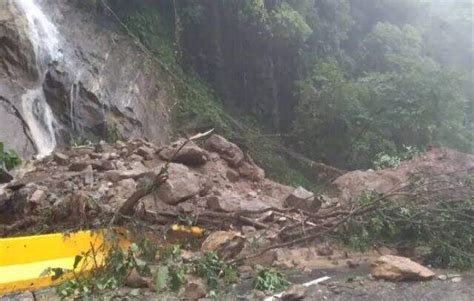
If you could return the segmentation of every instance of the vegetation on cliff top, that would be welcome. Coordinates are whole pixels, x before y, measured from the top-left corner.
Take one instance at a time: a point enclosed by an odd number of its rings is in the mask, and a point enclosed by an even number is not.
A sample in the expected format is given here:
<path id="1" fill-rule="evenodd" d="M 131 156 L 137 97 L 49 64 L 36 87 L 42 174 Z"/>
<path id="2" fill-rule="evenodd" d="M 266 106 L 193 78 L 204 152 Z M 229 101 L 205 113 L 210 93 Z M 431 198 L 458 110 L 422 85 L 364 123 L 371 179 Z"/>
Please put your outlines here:
<path id="1" fill-rule="evenodd" d="M 311 159 L 346 169 L 371 167 L 377 154 L 398 155 L 407 145 L 422 149 L 429 145 L 453 147 L 470 153 L 473 149 L 473 118 L 472 79 L 468 75 L 472 68 L 469 29 L 472 23 L 471 11 L 456 2 L 447 10 L 441 10 L 437 0 L 430 3 L 419 0 L 392 1 L 302 0 L 272 0 L 164 1 L 160 2 L 109 0 L 109 4 L 126 23 L 131 30 L 173 76 L 173 90 L 177 100 L 175 114 L 178 131 L 185 132 L 212 127 L 244 145 L 260 147 L 264 154 L 253 150 L 254 157 L 266 167 L 274 166 L 273 161 L 267 165 L 269 151 L 279 156 L 278 145 L 283 144 Z M 277 147 L 262 147 L 263 143 Z"/>

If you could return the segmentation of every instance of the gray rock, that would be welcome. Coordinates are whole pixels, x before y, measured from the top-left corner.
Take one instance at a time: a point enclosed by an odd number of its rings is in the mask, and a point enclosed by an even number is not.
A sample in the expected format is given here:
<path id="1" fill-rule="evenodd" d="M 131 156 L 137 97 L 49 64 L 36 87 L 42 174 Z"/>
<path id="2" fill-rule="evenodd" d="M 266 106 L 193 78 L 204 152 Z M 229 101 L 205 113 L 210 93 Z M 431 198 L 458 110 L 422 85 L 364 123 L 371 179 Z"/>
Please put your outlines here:
<path id="1" fill-rule="evenodd" d="M 56 163 L 60 165 L 68 165 L 69 163 L 69 156 L 66 155 L 60 152 L 56 152 L 55 154 L 54 152 L 53 158 Z"/>
<path id="2" fill-rule="evenodd" d="M 188 199 L 198 194 L 200 190 L 200 182 L 199 177 L 194 174 L 190 169 L 183 165 L 175 163 L 170 163 L 168 171 L 169 176 L 167 181 L 160 186 L 157 190 L 157 196 L 164 202 L 168 204 L 173 205 L 179 203 Z"/>
<path id="3" fill-rule="evenodd" d="M 230 142 L 223 137 L 219 135 L 214 134 L 206 140 L 204 146 L 207 150 L 212 151 L 217 153 L 226 161 L 233 167 L 237 167 L 241 166 L 244 160 L 244 155 L 241 149 L 235 144 Z"/>
<path id="4" fill-rule="evenodd" d="M 112 182 L 117 182 L 124 179 L 132 179 L 136 180 L 142 177 L 147 176 L 153 176 L 154 174 L 153 172 L 147 169 L 136 169 L 134 170 L 114 170 L 106 171 L 104 174 L 104 178 L 109 181 Z"/>
<path id="5" fill-rule="evenodd" d="M 432 279 L 435 275 L 435 273 L 423 266 L 407 258 L 398 256 L 388 255 L 384 255 L 375 260 L 371 265 L 371 275 L 376 279 L 382 279 L 392 281 L 415 280 L 428 280 Z"/>
<path id="6" fill-rule="evenodd" d="M 186 165 L 195 166 L 201 165 L 207 163 L 207 156 L 206 151 L 197 146 L 194 142 L 190 141 L 177 153 L 175 152 L 187 141 L 184 139 L 182 139 L 162 149 L 159 154 L 160 157 L 165 160 L 172 160 L 172 162 L 181 163 Z"/>
<path id="7" fill-rule="evenodd" d="M 229 181 L 233 183 L 237 182 L 240 178 L 240 176 L 238 172 L 233 169 L 228 169 L 226 173 L 226 176 Z"/>
<path id="8" fill-rule="evenodd" d="M 230 195 L 222 196 L 218 196 L 212 195 L 207 198 L 207 207 L 212 210 L 218 211 L 231 212 L 239 211 L 241 208 L 241 200 L 238 196 Z"/>
<path id="9" fill-rule="evenodd" d="M 136 153 L 142 157 L 147 160 L 152 160 L 154 155 L 155 151 L 153 148 L 146 146 L 140 146 L 136 151 Z"/>
<path id="10" fill-rule="evenodd" d="M 189 301 L 196 301 L 200 299 L 205 297 L 207 293 L 207 291 L 206 287 L 204 283 L 201 279 L 198 279 L 190 281 L 186 284 L 182 297 L 182 300 Z"/>
<path id="11" fill-rule="evenodd" d="M 299 186 L 286 198 L 285 203 L 286 206 L 292 208 L 309 211 L 312 212 L 316 212 L 320 209 L 321 205 L 321 201 L 315 198 L 314 194 L 300 186 Z"/>
<path id="12" fill-rule="evenodd" d="M 28 203 L 36 205 L 39 205 L 46 200 L 47 196 L 46 192 L 43 190 L 39 189 L 33 192 L 33 193 L 30 197 L 29 196 Z"/>

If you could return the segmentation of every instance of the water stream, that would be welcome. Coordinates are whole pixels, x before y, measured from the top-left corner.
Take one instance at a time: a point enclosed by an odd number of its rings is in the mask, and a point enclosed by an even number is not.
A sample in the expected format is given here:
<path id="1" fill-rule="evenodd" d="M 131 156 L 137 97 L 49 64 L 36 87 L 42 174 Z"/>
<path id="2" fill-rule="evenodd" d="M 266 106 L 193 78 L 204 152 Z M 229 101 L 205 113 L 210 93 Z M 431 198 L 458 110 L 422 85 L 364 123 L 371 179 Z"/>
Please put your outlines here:
<path id="1" fill-rule="evenodd" d="M 46 101 L 42 85 L 47 67 L 49 63 L 62 59 L 62 54 L 60 46 L 60 38 L 59 33 L 55 25 L 46 16 L 34 0 L 12 0 L 16 5 L 25 15 L 28 25 L 28 36 L 34 48 L 37 68 L 40 76 L 37 83 L 37 86 L 26 91 L 22 98 L 22 105 L 24 118 L 29 127 L 30 131 L 38 152 L 39 157 L 47 155 L 53 151 L 56 145 L 54 126 L 55 121 L 51 109 Z"/>

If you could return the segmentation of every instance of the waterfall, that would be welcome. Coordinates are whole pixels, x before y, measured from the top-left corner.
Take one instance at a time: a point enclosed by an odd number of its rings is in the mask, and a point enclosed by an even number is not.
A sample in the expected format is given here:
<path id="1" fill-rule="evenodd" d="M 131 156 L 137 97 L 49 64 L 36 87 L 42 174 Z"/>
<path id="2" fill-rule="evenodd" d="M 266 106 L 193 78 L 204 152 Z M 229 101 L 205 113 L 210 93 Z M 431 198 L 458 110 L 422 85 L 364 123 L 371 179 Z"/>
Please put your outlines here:
<path id="1" fill-rule="evenodd" d="M 56 145 L 54 126 L 55 121 L 51 109 L 46 101 L 42 85 L 47 67 L 50 62 L 57 61 L 62 58 L 62 53 L 60 47 L 60 42 L 59 33 L 54 24 L 50 22 L 39 6 L 35 2 L 35 0 L 12 0 L 16 5 L 25 15 L 28 25 L 28 36 L 33 46 L 36 59 L 36 63 L 40 76 L 36 87 L 28 90 L 22 97 L 22 105 L 24 118 L 29 127 L 30 131 L 40 157 L 50 154 L 54 149 Z"/>

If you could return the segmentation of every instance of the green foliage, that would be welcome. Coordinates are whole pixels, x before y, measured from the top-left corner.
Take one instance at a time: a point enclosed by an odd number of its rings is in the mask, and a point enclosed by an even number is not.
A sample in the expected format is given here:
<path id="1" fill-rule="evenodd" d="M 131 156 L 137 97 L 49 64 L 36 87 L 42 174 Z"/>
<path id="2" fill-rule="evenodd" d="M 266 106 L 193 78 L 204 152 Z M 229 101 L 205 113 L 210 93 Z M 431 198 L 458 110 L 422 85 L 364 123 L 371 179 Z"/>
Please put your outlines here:
<path id="1" fill-rule="evenodd" d="M 277 271 L 273 269 L 261 269 L 256 275 L 253 281 L 253 288 L 262 291 L 270 291 L 268 292 L 280 291 L 286 289 L 291 284 L 286 279 L 284 275 Z"/>
<path id="2" fill-rule="evenodd" d="M 415 201 L 411 200 L 402 203 L 390 201 L 385 201 L 377 205 L 375 209 L 361 216 L 355 217 L 343 225 L 338 231 L 339 238 L 347 245 L 357 250 L 364 251 L 372 247 L 376 244 L 381 245 L 387 244 L 393 246 L 404 246 L 412 249 L 420 246 L 429 248 L 430 253 L 426 259 L 428 263 L 444 268 L 465 269 L 472 267 L 474 255 L 474 200 L 469 200 L 454 202 L 432 200 L 433 204 L 421 205 Z M 368 193 L 360 197 L 358 201 L 360 205 L 371 205 L 377 199 L 377 195 Z"/>
<path id="3" fill-rule="evenodd" d="M 214 291 L 216 291 L 222 288 L 221 278 L 225 284 L 230 284 L 236 282 L 238 278 L 238 273 L 234 266 L 229 264 L 225 261 L 221 259 L 218 255 L 212 252 L 206 252 L 203 258 L 195 261 L 193 264 L 196 275 L 205 279 L 209 288 Z"/>
<path id="4" fill-rule="evenodd" d="M 13 150 L 5 150 L 3 142 L 0 142 L 0 167 L 1 169 L 10 170 L 20 165 L 21 165 L 22 161 L 20 156 Z"/>
<path id="5" fill-rule="evenodd" d="M 74 272 L 74 278 L 63 283 L 56 287 L 56 292 L 61 299 L 78 298 L 85 300 L 107 300 L 114 297 L 107 297 L 106 293 L 117 289 L 123 286 L 128 275 L 132 269 L 136 269 L 140 273 L 146 275 L 150 273 L 149 269 L 145 261 L 138 258 L 137 255 L 140 251 L 139 245 L 132 244 L 127 252 L 124 252 L 118 245 L 111 248 L 106 257 L 102 266 L 99 262 L 101 259 L 98 255 L 100 250 L 92 249 L 85 253 L 75 257 L 74 268 L 78 268 L 81 270 L 86 267 L 92 265 L 94 268 L 90 274 Z M 43 273 L 57 277 L 68 271 L 55 268 L 50 268 Z"/>
<path id="6" fill-rule="evenodd" d="M 308 25 L 305 20 L 303 16 L 301 15 L 288 4 L 284 2 L 277 7 L 277 8 L 273 10 L 271 15 L 272 29 L 277 39 L 289 41 L 304 41 L 312 34 L 312 29 Z"/>

